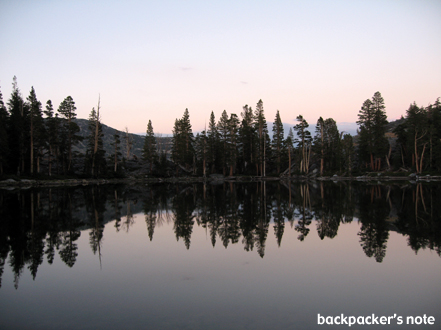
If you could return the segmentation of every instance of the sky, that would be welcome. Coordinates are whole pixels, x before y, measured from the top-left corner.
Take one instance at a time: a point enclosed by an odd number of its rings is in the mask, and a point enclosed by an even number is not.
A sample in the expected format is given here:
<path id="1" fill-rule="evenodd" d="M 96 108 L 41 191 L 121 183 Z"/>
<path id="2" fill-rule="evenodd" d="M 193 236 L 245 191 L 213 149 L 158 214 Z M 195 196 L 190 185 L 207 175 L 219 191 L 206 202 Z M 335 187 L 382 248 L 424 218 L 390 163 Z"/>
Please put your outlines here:
<path id="1" fill-rule="evenodd" d="M 202 1 L 112 1 L 48 1 L 0 0 L 0 88 L 5 104 L 10 97 L 13 77 L 17 76 L 18 86 L 24 98 L 28 96 L 32 85 L 43 106 L 50 98 L 56 109 L 66 96 L 71 96 L 77 105 L 77 118 L 87 118 L 100 97 L 102 122 L 112 127 L 136 133 L 145 132 L 148 121 L 152 121 L 155 133 L 171 134 L 176 117 L 180 119 L 187 107 L 194 132 L 203 130 L 213 110 L 217 121 L 223 110 L 240 115 L 245 104 L 254 107 L 262 99 L 267 121 L 273 122 L 278 109 L 284 123 L 290 126 L 296 125 L 296 117 L 301 114 L 308 122 L 312 132 L 319 117 L 332 118 L 343 126 L 356 122 L 362 103 L 379 91 L 384 98 L 388 120 L 399 119 L 413 102 L 420 106 L 432 105 L 441 94 L 441 0 L 376 0 L 246 1 L 242 0 Z"/>

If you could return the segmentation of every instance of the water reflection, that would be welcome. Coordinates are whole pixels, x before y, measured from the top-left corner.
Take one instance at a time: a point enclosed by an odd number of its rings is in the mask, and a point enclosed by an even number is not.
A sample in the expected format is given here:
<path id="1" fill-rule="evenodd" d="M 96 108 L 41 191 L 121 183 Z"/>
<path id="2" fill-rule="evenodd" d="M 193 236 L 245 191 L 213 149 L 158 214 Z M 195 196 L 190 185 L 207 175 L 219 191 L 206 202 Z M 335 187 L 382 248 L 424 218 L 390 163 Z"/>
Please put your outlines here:
<path id="1" fill-rule="evenodd" d="M 101 260 L 104 241 L 104 228 L 106 223 L 114 221 L 115 232 L 130 232 L 134 222 L 134 214 L 144 213 L 148 238 L 152 242 L 157 227 L 165 223 L 172 223 L 176 239 L 190 249 L 192 235 L 195 225 L 205 229 L 212 245 L 221 244 L 226 248 L 231 244 L 242 244 L 245 251 L 255 251 L 263 259 L 268 235 L 275 235 L 277 246 L 283 245 L 283 235 L 289 230 L 295 230 L 299 241 L 307 240 L 314 223 L 320 240 L 336 238 L 340 226 L 358 219 L 360 226 L 358 234 L 360 245 L 366 256 L 380 262 L 384 261 L 390 231 L 396 231 L 407 237 L 408 245 L 416 253 L 421 249 L 431 249 L 441 256 L 441 186 L 436 184 L 396 185 L 374 185 L 324 182 L 295 184 L 258 182 L 243 184 L 225 183 L 221 185 L 187 184 L 140 186 L 95 186 L 68 188 L 57 188 L 4 191 L 0 192 L 0 288 L 2 275 L 7 262 L 14 275 L 14 287 L 18 288 L 20 277 L 26 267 L 34 279 L 45 257 L 51 265 L 57 252 L 63 262 L 71 268 L 75 265 L 78 255 L 77 241 L 81 235 L 89 235 L 90 250 Z"/>

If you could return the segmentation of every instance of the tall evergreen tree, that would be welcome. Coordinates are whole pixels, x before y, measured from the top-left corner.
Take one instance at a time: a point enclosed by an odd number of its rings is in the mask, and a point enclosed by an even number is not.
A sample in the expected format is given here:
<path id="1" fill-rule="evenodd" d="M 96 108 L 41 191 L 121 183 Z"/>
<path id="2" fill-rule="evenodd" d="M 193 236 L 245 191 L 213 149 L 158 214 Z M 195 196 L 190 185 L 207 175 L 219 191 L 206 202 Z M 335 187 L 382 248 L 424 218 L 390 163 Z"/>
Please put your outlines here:
<path id="1" fill-rule="evenodd" d="M 288 176 L 291 177 L 292 158 L 293 157 L 294 145 L 293 147 L 294 140 L 294 136 L 292 128 L 290 128 L 289 131 L 287 138 L 285 141 L 285 148 L 287 149 L 288 157 Z"/>
<path id="2" fill-rule="evenodd" d="M 385 137 L 387 121 L 385 110 L 384 100 L 379 92 L 376 92 L 371 100 L 367 99 L 363 104 L 361 110 L 359 111 L 357 124 L 359 124 L 359 137 L 358 146 L 359 157 L 362 162 L 369 163 L 371 170 L 380 170 L 381 166 L 381 158 L 385 156 L 389 147 L 387 138 Z"/>
<path id="3" fill-rule="evenodd" d="M 299 168 L 301 173 L 309 173 L 309 167 L 311 147 L 311 142 L 312 140 L 310 132 L 306 129 L 310 126 L 301 114 L 296 119 L 299 123 L 295 125 L 294 129 L 297 133 L 298 137 L 295 141 L 297 145 L 300 161 Z"/>
<path id="4" fill-rule="evenodd" d="M 186 171 L 190 171 L 194 164 L 195 159 L 194 146 L 194 138 L 190 121 L 188 109 L 185 109 L 183 116 L 180 120 L 176 119 L 173 131 L 172 146 L 172 160 L 178 165 L 182 166 Z"/>
<path id="5" fill-rule="evenodd" d="M 243 167 L 242 172 L 250 174 L 252 169 L 257 163 L 257 136 L 256 132 L 254 128 L 254 118 L 252 108 L 247 105 L 245 105 L 241 114 L 242 120 L 241 125 L 239 129 L 239 156 L 240 162 Z"/>
<path id="6" fill-rule="evenodd" d="M 113 153 L 110 157 L 110 159 L 113 163 L 114 164 L 113 169 L 114 167 L 114 173 L 117 173 L 119 168 L 118 167 L 119 161 L 120 163 L 121 151 L 120 153 L 121 147 L 120 148 L 121 143 L 120 136 L 119 134 L 114 134 L 113 137 L 113 141 L 111 144 L 111 145 L 113 148 Z"/>
<path id="7" fill-rule="evenodd" d="M 278 174 L 280 174 L 282 161 L 284 152 L 285 152 L 284 145 L 284 128 L 280 117 L 279 110 L 277 110 L 275 120 L 273 124 L 273 129 L 272 127 L 273 134 L 272 147 L 276 165 L 277 173 Z"/>
<path id="8" fill-rule="evenodd" d="M 218 145 L 219 145 L 219 135 L 216 124 L 214 112 L 212 110 L 210 117 L 209 123 L 209 127 L 207 133 L 207 165 L 210 170 L 210 173 L 215 173 L 216 171 L 217 164 L 219 160 L 220 156 Z"/>
<path id="9" fill-rule="evenodd" d="M 100 101 L 98 101 L 98 106 L 96 111 L 95 108 L 92 108 L 89 118 L 88 129 L 89 127 L 89 135 L 87 148 L 86 155 L 86 172 L 90 174 L 93 177 L 97 177 L 105 173 L 107 165 L 106 166 L 105 152 L 103 144 L 103 139 L 104 135 L 102 129 L 101 119 L 100 114 Z"/>
<path id="10" fill-rule="evenodd" d="M 351 135 L 349 134 L 344 134 L 342 141 L 342 157 L 343 165 L 346 171 L 350 174 L 352 171 L 352 165 L 354 158 L 354 152 L 353 139 Z"/>
<path id="11" fill-rule="evenodd" d="M 0 176 L 3 175 L 7 163 L 9 152 L 9 145 L 7 127 L 7 123 L 9 120 L 9 115 L 3 101 L 3 96 L 0 90 Z"/>
<path id="12" fill-rule="evenodd" d="M 198 163 L 198 167 L 202 168 L 201 169 L 202 176 L 205 178 L 206 176 L 207 163 L 208 153 L 208 139 L 207 134 L 205 129 L 201 133 L 196 135 L 195 142 L 195 151 Z"/>
<path id="13" fill-rule="evenodd" d="M 30 163 L 30 173 L 33 174 L 34 172 L 34 160 L 38 161 L 37 162 L 37 173 L 40 169 L 40 160 L 43 154 L 43 149 L 45 146 L 45 129 L 42 115 L 41 102 L 37 100 L 36 94 L 33 86 L 27 99 L 28 103 L 30 122 Z"/>
<path id="14" fill-rule="evenodd" d="M 217 130 L 219 135 L 219 149 L 221 157 L 221 166 L 223 175 L 226 175 L 227 163 L 228 159 L 229 141 L 229 121 L 228 116 L 226 110 L 224 110 L 220 118 L 217 126 Z"/>
<path id="15" fill-rule="evenodd" d="M 59 106 L 58 111 L 63 121 L 63 132 L 65 135 L 65 145 L 63 145 L 63 162 L 66 165 L 63 168 L 67 167 L 67 172 L 73 171 L 72 162 L 72 147 L 80 141 L 82 140 L 81 136 L 77 134 L 80 130 L 79 126 L 77 124 L 74 120 L 76 117 L 76 110 L 75 103 L 70 95 L 63 100 Z"/>
<path id="16" fill-rule="evenodd" d="M 17 84 L 17 79 L 14 75 L 13 82 L 13 89 L 10 98 L 8 102 L 9 116 L 8 134 L 10 155 L 10 168 L 17 171 L 18 176 L 25 171 L 25 162 L 28 157 L 26 157 L 29 144 L 28 145 L 29 137 L 29 111 L 28 107 L 23 100 L 22 96 Z"/>
<path id="17" fill-rule="evenodd" d="M 46 117 L 44 122 L 45 126 L 47 146 L 48 164 L 48 175 L 51 176 L 52 174 L 52 167 L 54 158 L 56 159 L 58 165 L 59 150 L 59 146 L 60 140 L 59 142 L 60 128 L 60 120 L 57 113 L 54 117 L 54 110 L 51 99 L 46 102 L 46 109 L 43 111 Z"/>
<path id="18" fill-rule="evenodd" d="M 239 124 L 239 120 L 237 114 L 231 113 L 228 121 L 229 137 L 228 149 L 227 151 L 228 155 L 227 160 L 227 164 L 230 169 L 229 175 L 232 176 L 236 170 L 238 154 L 238 140 Z"/>
<path id="19" fill-rule="evenodd" d="M 145 139 L 144 138 L 143 156 L 144 160 L 148 161 L 150 165 L 150 173 L 152 173 L 153 168 L 153 164 L 157 162 L 158 160 L 158 156 L 156 146 L 156 139 L 155 137 L 151 120 L 149 120 L 147 127 Z"/>
<path id="20" fill-rule="evenodd" d="M 266 168 L 267 160 L 270 156 L 270 145 L 271 141 L 269 137 L 267 125 L 264 113 L 263 103 L 262 100 L 258 100 L 254 114 L 255 125 L 255 129 L 257 132 L 258 141 L 257 148 L 257 173 L 261 172 L 260 173 L 261 177 L 266 175 Z"/>
<path id="21" fill-rule="evenodd" d="M 314 152 L 319 155 L 320 163 L 320 173 L 321 177 L 323 175 L 324 167 L 324 162 L 325 158 L 324 153 L 325 149 L 324 134 L 325 136 L 324 127 L 324 121 L 322 117 L 320 117 L 317 122 L 316 127 L 316 131 L 315 129 L 316 134 L 314 138 Z"/>

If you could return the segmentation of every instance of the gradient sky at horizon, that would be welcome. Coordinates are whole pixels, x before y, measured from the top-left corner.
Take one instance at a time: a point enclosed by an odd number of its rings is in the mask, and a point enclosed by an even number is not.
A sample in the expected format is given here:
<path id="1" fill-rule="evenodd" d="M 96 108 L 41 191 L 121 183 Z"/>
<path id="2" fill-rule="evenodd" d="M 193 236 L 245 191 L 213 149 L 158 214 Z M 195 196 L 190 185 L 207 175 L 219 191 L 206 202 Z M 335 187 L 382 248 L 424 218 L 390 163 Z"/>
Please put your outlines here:
<path id="1" fill-rule="evenodd" d="M 171 133 L 175 119 L 182 117 L 185 107 L 189 109 L 193 131 L 201 131 L 207 123 L 212 110 L 218 120 L 223 110 L 239 115 L 245 103 L 253 107 L 262 98 L 267 121 L 272 122 L 278 109 L 285 124 L 294 125 L 296 117 L 301 114 L 307 119 L 312 132 L 318 117 L 333 118 L 338 122 L 355 122 L 362 103 L 379 90 L 384 98 L 388 120 L 398 119 L 414 101 L 422 107 L 434 103 L 441 94 L 441 0 L 422 0 L 250 1 L 99 1 L 3 1 L 0 6 L 0 86 L 4 102 L 8 101 L 12 88 L 12 77 L 16 75 L 23 98 L 27 98 L 32 85 L 43 105 L 51 98 L 55 109 L 66 96 L 71 95 L 76 103 L 78 118 L 86 118 L 101 96 L 102 123 L 121 130 L 126 127 L 133 133 L 143 133 L 150 119 L 156 133 Z"/>

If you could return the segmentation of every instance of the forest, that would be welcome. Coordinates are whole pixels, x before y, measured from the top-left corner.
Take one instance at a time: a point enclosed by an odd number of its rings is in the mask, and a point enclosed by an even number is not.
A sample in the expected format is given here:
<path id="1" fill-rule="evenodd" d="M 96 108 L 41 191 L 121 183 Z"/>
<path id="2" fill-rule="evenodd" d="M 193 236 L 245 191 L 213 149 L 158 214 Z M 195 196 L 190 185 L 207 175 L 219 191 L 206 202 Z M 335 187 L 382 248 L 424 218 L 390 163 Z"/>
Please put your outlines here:
<path id="1" fill-rule="evenodd" d="M 296 124 L 285 133 L 280 113 L 276 113 L 272 126 L 272 136 L 270 136 L 262 99 L 253 108 L 245 104 L 240 115 L 223 111 L 219 119 L 211 112 L 208 128 L 194 135 L 192 128 L 189 109 L 185 109 L 182 118 L 175 120 L 169 148 L 158 148 L 158 138 L 155 134 L 152 122 L 148 120 L 141 160 L 130 153 L 132 142 L 127 127 L 125 135 L 115 134 L 111 138 L 112 152 L 106 152 L 103 147 L 103 134 L 99 100 L 96 108 L 92 108 L 88 121 L 88 134 L 84 142 L 87 146 L 85 154 L 74 149 L 84 139 L 76 122 L 76 109 L 73 97 L 67 96 L 55 110 L 51 100 L 46 101 L 44 109 L 32 86 L 28 97 L 24 99 L 18 87 L 17 78 L 13 77 L 13 91 L 6 106 L 0 90 L 0 179 L 26 177 L 37 178 L 64 177 L 101 178 L 124 177 L 129 175 L 130 162 L 142 163 L 144 174 L 153 177 L 192 176 L 206 177 L 213 174 L 228 176 L 240 175 L 261 177 L 322 176 L 351 176 L 374 172 L 430 174 L 441 174 L 441 104 L 439 98 L 425 108 L 412 103 L 400 120 L 391 126 L 387 119 L 385 102 L 379 91 L 363 102 L 358 113 L 358 128 L 356 137 L 339 131 L 334 118 L 318 118 L 314 129 L 300 114 L 296 118 Z"/>

